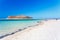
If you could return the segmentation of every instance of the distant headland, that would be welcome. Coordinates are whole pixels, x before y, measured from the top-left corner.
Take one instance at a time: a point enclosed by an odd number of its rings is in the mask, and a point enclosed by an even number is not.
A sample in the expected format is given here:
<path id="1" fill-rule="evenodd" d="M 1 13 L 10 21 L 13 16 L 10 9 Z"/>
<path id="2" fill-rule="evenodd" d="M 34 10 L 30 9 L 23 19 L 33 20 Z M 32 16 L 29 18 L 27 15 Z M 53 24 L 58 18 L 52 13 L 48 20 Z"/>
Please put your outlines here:
<path id="1" fill-rule="evenodd" d="M 22 15 L 18 16 L 8 16 L 7 19 L 31 19 L 33 18 L 28 16 Z"/>

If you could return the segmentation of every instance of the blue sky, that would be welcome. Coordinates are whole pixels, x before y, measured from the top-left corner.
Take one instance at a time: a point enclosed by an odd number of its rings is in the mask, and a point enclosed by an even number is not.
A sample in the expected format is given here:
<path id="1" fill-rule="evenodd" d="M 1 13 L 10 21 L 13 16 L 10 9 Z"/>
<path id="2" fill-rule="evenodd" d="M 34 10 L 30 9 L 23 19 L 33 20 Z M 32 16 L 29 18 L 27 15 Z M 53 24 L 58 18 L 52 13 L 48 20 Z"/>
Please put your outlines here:
<path id="1" fill-rule="evenodd" d="M 22 15 L 32 16 L 34 18 L 60 18 L 60 0 L 0 0 L 0 18 L 5 18 L 10 15 L 16 16 L 14 15 L 19 15 L 24 14 Z"/>

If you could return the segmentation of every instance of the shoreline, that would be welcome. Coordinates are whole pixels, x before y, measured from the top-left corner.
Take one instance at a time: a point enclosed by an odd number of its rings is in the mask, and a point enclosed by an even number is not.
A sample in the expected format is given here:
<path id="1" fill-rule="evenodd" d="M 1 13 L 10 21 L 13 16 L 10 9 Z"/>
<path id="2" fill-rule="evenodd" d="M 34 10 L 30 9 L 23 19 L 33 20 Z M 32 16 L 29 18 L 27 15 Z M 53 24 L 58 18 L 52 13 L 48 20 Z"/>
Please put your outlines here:
<path id="1" fill-rule="evenodd" d="M 54 31 L 55 30 L 57 32 L 56 29 L 58 30 L 58 29 L 60 29 L 60 27 L 59 27 L 60 26 L 59 23 L 60 23 L 60 20 L 43 20 L 43 21 L 41 21 L 41 23 L 40 22 L 38 22 L 39 24 L 38 25 L 35 25 L 33 27 L 31 26 L 28 27 L 28 28 L 25 28 L 25 30 L 23 29 L 23 31 L 20 32 L 20 31 L 16 32 L 15 34 L 12 35 L 10 35 L 4 38 L 2 38 L 2 40 L 11 40 L 11 39 L 13 40 L 13 39 L 16 39 L 16 40 L 21 40 L 21 38 L 20 37 L 24 37 L 22 35 L 25 35 L 25 36 L 31 33 L 29 33 L 33 31 L 33 32 L 38 32 L 39 30 L 42 30 L 42 29 L 45 31 L 46 30 L 47 31 L 49 30 L 51 32 L 52 31 L 52 34 L 49 33 L 51 36 L 53 35 L 55 37 L 55 35 L 53 33 Z M 45 27 L 47 28 L 45 29 Z M 50 38 L 49 40 L 51 40 Z M 35 30 L 38 30 L 38 31 Z M 53 30 L 53 29 L 55 29 Z M 12 37 L 14 37 L 12 38 Z M 59 25 L 59 26 L 58 25 Z M 58 28 L 58 29 L 57 29 Z M 60 31 L 59 31 L 60 32 Z M 27 34 L 26 34 L 27 33 Z M 44 34 L 43 34 L 44 35 Z M 47 34 L 46 34 L 47 35 Z M 57 35 L 57 34 L 56 34 Z M 32 37 L 32 36 L 31 37 Z M 48 37 L 47 37 L 48 38 Z M 17 39 L 16 38 L 17 38 Z M 53 39 L 54 39 L 54 38 Z M 56 38 L 57 39 L 57 38 Z"/>
<path id="2" fill-rule="evenodd" d="M 11 33 L 10 33 L 0 36 L 0 39 L 4 39 L 3 38 L 14 34 L 18 32 L 20 32 L 28 28 L 23 28 L 24 29 L 18 29 L 18 30 Z M 29 28 L 30 27 L 39 25 L 37 24 L 33 25 L 27 27 Z M 37 21 L 37 23 L 38 23 L 38 22 Z"/>

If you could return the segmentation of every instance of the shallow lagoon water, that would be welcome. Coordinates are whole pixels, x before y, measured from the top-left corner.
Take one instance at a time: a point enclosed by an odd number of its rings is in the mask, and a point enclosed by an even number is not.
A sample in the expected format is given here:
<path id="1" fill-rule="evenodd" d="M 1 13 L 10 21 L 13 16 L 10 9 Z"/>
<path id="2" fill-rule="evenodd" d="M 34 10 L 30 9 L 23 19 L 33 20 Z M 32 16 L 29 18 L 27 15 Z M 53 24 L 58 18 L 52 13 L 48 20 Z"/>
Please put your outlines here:
<path id="1" fill-rule="evenodd" d="M 0 36 L 11 33 L 19 29 L 28 28 L 26 27 L 31 26 L 37 24 L 38 21 L 40 21 L 40 19 L 36 19 L 28 20 L 22 20 L 18 19 L 20 20 L 0 20 Z"/>

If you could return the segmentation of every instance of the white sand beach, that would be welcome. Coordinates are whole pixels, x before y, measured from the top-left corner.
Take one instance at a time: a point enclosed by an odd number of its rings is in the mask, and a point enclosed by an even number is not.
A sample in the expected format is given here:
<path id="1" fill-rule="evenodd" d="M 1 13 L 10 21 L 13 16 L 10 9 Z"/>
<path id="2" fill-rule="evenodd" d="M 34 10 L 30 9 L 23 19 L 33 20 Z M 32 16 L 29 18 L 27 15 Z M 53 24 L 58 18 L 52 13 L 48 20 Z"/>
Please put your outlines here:
<path id="1" fill-rule="evenodd" d="M 48 20 L 46 21 L 42 21 L 42 23 L 40 23 L 37 25 L 33 27 L 30 27 L 22 31 L 16 33 L 12 35 L 5 37 L 1 39 L 0 40 L 60 40 L 60 20 Z"/>

